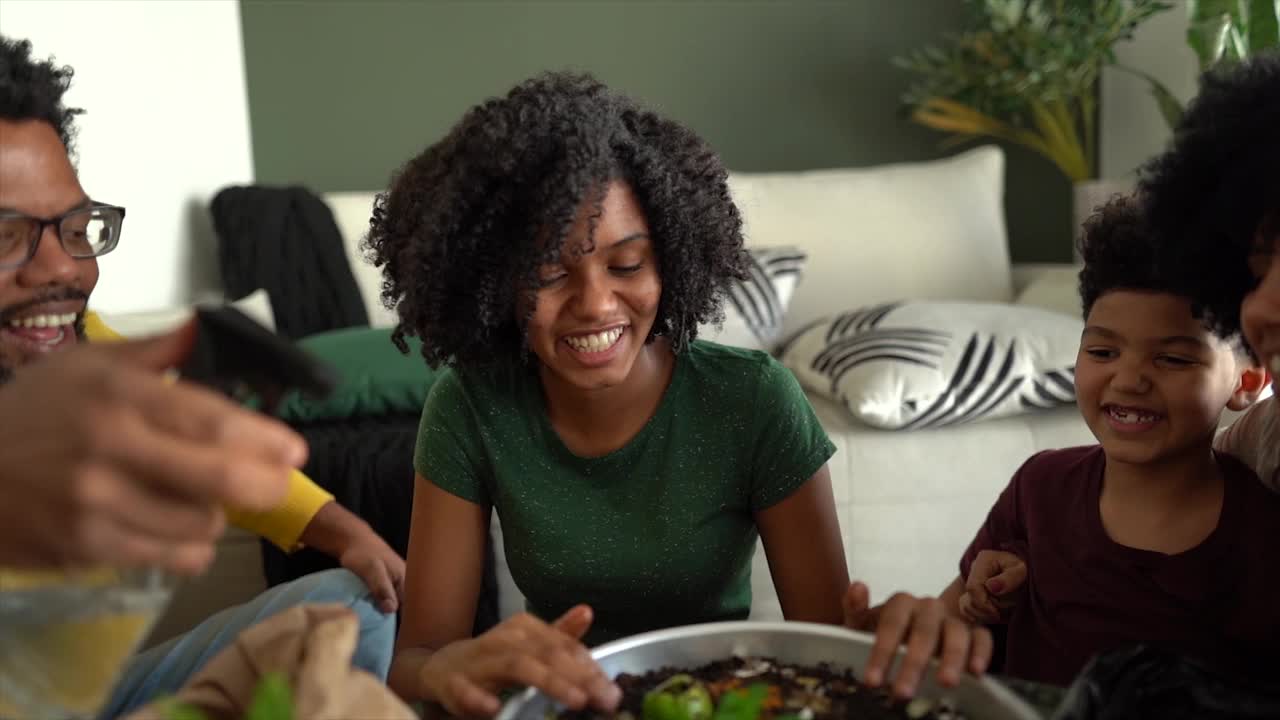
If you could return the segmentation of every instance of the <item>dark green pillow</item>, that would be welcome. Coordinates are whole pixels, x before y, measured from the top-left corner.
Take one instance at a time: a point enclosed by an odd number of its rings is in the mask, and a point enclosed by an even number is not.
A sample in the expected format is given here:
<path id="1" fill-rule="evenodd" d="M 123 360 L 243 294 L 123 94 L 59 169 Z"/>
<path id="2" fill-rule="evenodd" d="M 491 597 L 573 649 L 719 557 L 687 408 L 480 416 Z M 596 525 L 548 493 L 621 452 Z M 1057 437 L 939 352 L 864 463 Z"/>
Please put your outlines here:
<path id="1" fill-rule="evenodd" d="M 420 413 L 427 393 L 438 373 L 427 366 L 420 353 L 421 342 L 416 338 L 409 338 L 409 355 L 401 354 L 390 340 L 391 329 L 360 327 L 323 332 L 297 341 L 298 346 L 332 368 L 339 377 L 339 384 L 332 394 L 323 400 L 316 400 L 293 391 L 283 398 L 276 413 L 283 420 L 293 423 L 348 419 L 359 416 Z"/>

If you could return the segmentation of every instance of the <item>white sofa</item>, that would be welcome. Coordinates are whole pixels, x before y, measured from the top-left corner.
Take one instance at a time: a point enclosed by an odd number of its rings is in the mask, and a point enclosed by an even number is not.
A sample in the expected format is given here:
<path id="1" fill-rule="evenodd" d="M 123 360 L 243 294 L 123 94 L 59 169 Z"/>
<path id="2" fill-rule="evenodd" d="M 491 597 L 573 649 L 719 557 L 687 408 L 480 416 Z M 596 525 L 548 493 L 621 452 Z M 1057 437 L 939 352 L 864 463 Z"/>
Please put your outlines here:
<path id="1" fill-rule="evenodd" d="M 996 148 L 980 148 L 944 161 L 866 169 L 759 175 L 733 174 L 730 184 L 743 212 L 748 246 L 796 245 L 810 257 L 785 319 L 789 331 L 823 315 L 896 298 L 1013 301 L 1019 292 L 1035 304 L 1075 314 L 1074 270 L 1066 266 L 1010 266 L 1003 216 L 1003 156 Z M 829 463 L 851 576 L 868 582 L 875 602 L 898 590 L 937 594 L 956 575 L 958 558 L 996 497 L 1020 463 L 1037 451 L 1093 441 L 1075 407 L 931 430 L 892 433 L 857 423 L 843 407 L 811 393 L 810 400 L 839 451 Z M 256 542 L 242 533 L 230 533 L 211 574 L 184 587 L 154 638 L 166 637 L 222 605 L 252 596 L 263 587 Z M 374 193 L 326 194 L 343 237 L 355 277 L 373 325 L 393 325 L 395 316 L 379 304 L 380 272 L 365 262 L 359 244 L 367 230 Z M 758 548 L 753 569 L 753 620 L 782 617 L 763 553 Z M 521 610 L 523 601 L 498 548 L 499 601 L 504 615 Z"/>

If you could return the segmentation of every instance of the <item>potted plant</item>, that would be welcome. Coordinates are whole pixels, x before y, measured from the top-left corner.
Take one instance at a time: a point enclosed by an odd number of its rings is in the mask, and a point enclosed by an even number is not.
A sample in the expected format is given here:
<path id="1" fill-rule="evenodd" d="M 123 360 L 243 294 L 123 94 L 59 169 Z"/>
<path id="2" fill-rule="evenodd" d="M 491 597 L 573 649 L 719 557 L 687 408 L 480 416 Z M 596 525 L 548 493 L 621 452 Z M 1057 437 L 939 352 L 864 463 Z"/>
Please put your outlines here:
<path id="1" fill-rule="evenodd" d="M 1186 0 L 1190 22 L 1186 37 L 1188 43 L 1197 55 L 1201 72 L 1238 62 L 1258 53 L 1280 48 L 1280 3 L 1275 0 Z M 1168 88 L 1148 73 L 1122 65 L 1117 65 L 1118 69 L 1140 76 L 1148 82 L 1162 115 L 1172 130 L 1177 124 L 1183 111 L 1183 105 Z"/>
<path id="2" fill-rule="evenodd" d="M 1020 144 L 1047 158 L 1074 184 L 1077 225 L 1096 203 L 1117 188 L 1115 181 L 1097 181 L 1097 85 L 1102 68 L 1115 62 L 1114 46 L 1129 37 L 1143 21 L 1173 6 L 1161 0 L 968 0 L 973 20 L 968 30 L 893 60 L 917 77 L 903 97 L 912 121 L 951 134 L 944 146 L 985 136 Z"/>

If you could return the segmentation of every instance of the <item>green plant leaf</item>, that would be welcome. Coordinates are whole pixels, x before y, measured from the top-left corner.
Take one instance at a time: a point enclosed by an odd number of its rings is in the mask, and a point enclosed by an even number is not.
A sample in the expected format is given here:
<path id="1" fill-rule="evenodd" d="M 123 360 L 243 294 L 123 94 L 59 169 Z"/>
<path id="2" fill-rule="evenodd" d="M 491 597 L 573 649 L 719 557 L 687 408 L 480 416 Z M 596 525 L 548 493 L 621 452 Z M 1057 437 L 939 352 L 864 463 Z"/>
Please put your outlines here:
<path id="1" fill-rule="evenodd" d="M 171 697 L 161 701 L 160 710 L 161 715 L 167 720 L 208 720 L 208 717 L 200 710 L 194 706 L 180 701 Z"/>
<path id="2" fill-rule="evenodd" d="M 1179 122 L 1184 111 L 1183 103 L 1169 90 L 1167 86 L 1148 73 L 1123 65 L 1115 65 L 1117 69 L 1140 78 L 1148 83 L 1149 90 L 1156 102 L 1159 110 L 1166 123 L 1171 130 L 1175 128 Z"/>
<path id="3" fill-rule="evenodd" d="M 902 98 L 915 122 L 965 138 L 988 136 L 1020 143 L 1054 162 L 1070 178 L 1090 177 L 1095 161 L 1093 111 L 1098 79 L 1103 68 L 1115 62 L 1114 45 L 1133 35 L 1135 29 L 1152 15 L 1172 9 L 1173 4 L 1159 0 L 968 0 L 971 20 L 967 31 L 894 59 L 894 64 L 915 76 Z M 945 100 L 956 105 L 942 108 L 937 101 Z"/>
<path id="4" fill-rule="evenodd" d="M 1199 61 L 1201 71 L 1207 70 L 1222 61 L 1228 50 L 1230 33 L 1236 21 L 1234 14 L 1239 5 L 1234 0 L 1190 0 L 1190 26 L 1187 32 L 1187 42 L 1195 52 Z"/>
<path id="5" fill-rule="evenodd" d="M 245 720 L 294 720 L 294 708 L 292 692 L 287 680 L 282 673 L 268 673 L 263 675 L 254 691 L 252 699 L 246 713 Z"/>
<path id="6" fill-rule="evenodd" d="M 1157 104 L 1159 110 L 1170 130 L 1175 129 L 1180 121 L 1184 110 L 1183 105 L 1166 86 L 1150 77 L 1150 91 Z"/>
<path id="7" fill-rule="evenodd" d="M 1280 0 L 1247 0 L 1248 6 L 1243 20 L 1248 40 L 1248 49 L 1251 56 L 1267 50 L 1280 47 Z"/>

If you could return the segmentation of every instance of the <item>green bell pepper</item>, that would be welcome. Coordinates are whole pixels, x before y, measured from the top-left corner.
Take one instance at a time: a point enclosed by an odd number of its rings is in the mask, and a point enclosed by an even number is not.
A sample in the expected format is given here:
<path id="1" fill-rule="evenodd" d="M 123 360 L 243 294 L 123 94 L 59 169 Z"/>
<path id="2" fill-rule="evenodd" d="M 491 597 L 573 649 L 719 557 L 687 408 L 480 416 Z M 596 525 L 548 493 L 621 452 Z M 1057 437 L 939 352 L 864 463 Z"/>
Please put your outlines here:
<path id="1" fill-rule="evenodd" d="M 705 685 L 686 674 L 678 674 L 669 678 L 644 696 L 642 708 L 642 720 L 711 720 L 714 708 L 710 694 Z"/>
<path id="2" fill-rule="evenodd" d="M 725 693 L 721 698 L 720 703 L 714 712 L 713 720 L 757 720 L 761 714 L 768 695 L 769 685 L 762 683 L 756 683 L 745 689 L 740 689 Z"/>

